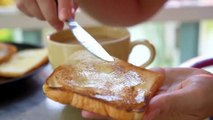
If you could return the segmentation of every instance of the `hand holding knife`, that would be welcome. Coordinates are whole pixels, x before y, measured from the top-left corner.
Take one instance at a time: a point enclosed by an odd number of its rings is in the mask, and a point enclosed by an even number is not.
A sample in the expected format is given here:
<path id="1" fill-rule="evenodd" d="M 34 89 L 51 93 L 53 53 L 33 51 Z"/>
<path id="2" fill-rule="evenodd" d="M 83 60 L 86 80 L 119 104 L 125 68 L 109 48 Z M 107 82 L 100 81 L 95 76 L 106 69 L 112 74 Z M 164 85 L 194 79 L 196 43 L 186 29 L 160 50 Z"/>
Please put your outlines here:
<path id="1" fill-rule="evenodd" d="M 72 18 L 67 21 L 67 22 L 69 26 L 70 30 L 76 38 L 77 41 L 90 52 L 100 58 L 106 61 L 114 61 L 114 58 L 110 55 L 107 52 L 93 37 L 78 24 L 74 19 L 75 18 Z M 58 5 L 58 4 L 57 0 L 54 1 L 56 1 L 56 5 Z M 71 11 L 74 12 L 74 10 Z"/>

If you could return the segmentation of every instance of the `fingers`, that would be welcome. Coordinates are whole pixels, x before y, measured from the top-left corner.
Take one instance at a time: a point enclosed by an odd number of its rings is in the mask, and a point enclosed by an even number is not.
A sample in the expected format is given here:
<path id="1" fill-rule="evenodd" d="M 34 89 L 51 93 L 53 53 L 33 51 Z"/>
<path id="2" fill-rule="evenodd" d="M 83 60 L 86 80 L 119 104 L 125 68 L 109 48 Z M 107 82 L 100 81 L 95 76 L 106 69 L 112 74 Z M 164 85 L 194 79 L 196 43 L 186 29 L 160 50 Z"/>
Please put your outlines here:
<path id="1" fill-rule="evenodd" d="M 206 110 L 207 108 L 211 108 L 213 107 L 212 100 L 213 102 L 213 97 L 211 96 L 209 91 L 212 91 L 213 89 L 211 86 L 213 85 L 213 76 L 211 75 L 207 72 L 203 70 L 195 69 L 178 68 L 174 69 L 168 68 L 170 69 L 165 69 L 165 73 L 167 77 L 166 79 L 172 79 L 173 82 L 164 93 L 161 93 L 152 98 L 149 104 L 148 109 L 146 112 L 144 120 L 156 120 L 154 119 L 161 120 L 179 120 L 184 119 L 195 120 L 204 118 L 212 114 L 212 110 Z"/>
<path id="2" fill-rule="evenodd" d="M 71 18 L 75 18 L 74 17 L 75 10 L 77 6 L 76 3 L 73 2 L 73 0 L 17 0 L 16 3 L 17 3 L 17 7 L 24 13 L 29 16 L 39 18 L 37 19 L 49 21 L 47 22 L 56 29 L 58 30 L 62 30 L 64 25 L 64 23 L 63 22 Z M 57 7 L 56 2 L 58 2 L 58 6 Z"/>
<path id="3" fill-rule="evenodd" d="M 25 0 L 16 0 L 16 4 L 17 8 L 25 14 L 30 17 L 33 17 L 33 15 L 29 12 L 25 6 L 25 5 L 23 1 Z"/>
<path id="4" fill-rule="evenodd" d="M 63 29 L 63 25 L 64 25 L 63 21 L 59 20 L 58 15 L 58 9 L 56 5 L 56 1 L 54 0 L 17 0 L 16 3 L 17 7 L 24 13 L 29 16 L 34 17 L 35 17 L 41 20 L 45 20 L 49 22 L 48 23 L 56 29 L 59 30 Z M 61 2 L 65 2 L 64 0 Z M 71 0 L 67 0 L 65 1 L 69 1 Z"/>
<path id="5" fill-rule="evenodd" d="M 23 12 L 27 15 L 33 17 L 31 16 L 35 17 L 40 20 L 45 20 L 45 19 L 36 1 L 37 0 L 17 0 L 17 7 Z"/>
<path id="6" fill-rule="evenodd" d="M 181 91 L 177 91 L 179 92 L 174 92 L 172 93 L 159 95 L 155 97 L 150 101 L 148 111 L 147 109 L 146 113 L 144 117 L 144 120 L 156 120 L 154 119 L 162 120 L 166 119 L 167 120 L 180 120 L 187 117 L 191 117 L 189 116 L 184 116 L 184 112 L 185 113 L 187 112 L 183 109 L 186 109 L 187 106 L 189 97 L 186 97 L 188 96 L 183 94 L 186 94 Z M 187 108 L 187 109 L 191 109 L 189 108 Z M 193 120 L 192 118 L 191 120 Z M 183 104 L 184 103 L 186 104 Z"/>
<path id="7" fill-rule="evenodd" d="M 106 120 L 109 118 L 99 115 L 98 115 L 94 113 L 86 111 L 83 110 L 82 113 L 81 113 L 84 118 L 91 119 L 97 119 Z"/>
<path id="8" fill-rule="evenodd" d="M 63 28 L 63 22 L 59 20 L 58 16 L 56 3 L 55 0 L 37 0 L 38 6 L 39 6 L 41 11 L 43 14 L 44 18 L 48 21 L 50 25 L 52 25 L 55 29 L 60 30 Z"/>
<path id="9" fill-rule="evenodd" d="M 71 19 L 69 18 L 74 18 L 74 13 L 75 9 L 74 8 L 74 4 L 72 0 L 59 0 L 58 3 L 59 18 L 61 21 L 65 21 Z"/>
<path id="10" fill-rule="evenodd" d="M 37 0 L 24 0 L 25 7 L 26 5 L 27 7 L 26 8 L 28 12 L 29 10 L 29 14 L 30 13 L 36 17 L 37 18 L 41 20 L 44 20 L 45 19 L 42 13 L 41 12 L 41 11 L 36 1 Z"/>

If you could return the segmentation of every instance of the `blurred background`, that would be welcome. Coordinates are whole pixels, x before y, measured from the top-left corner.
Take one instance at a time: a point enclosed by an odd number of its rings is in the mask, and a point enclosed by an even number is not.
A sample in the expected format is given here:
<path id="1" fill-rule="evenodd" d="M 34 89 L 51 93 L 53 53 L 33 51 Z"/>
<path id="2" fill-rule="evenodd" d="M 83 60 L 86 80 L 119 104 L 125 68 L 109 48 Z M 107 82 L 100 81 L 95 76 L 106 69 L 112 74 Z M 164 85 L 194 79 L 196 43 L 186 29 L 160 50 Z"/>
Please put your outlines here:
<path id="1" fill-rule="evenodd" d="M 199 56 L 203 58 L 208 57 L 213 58 L 213 0 L 168 0 L 167 4 L 154 16 L 148 21 L 126 28 L 131 32 L 131 41 L 148 39 L 156 48 L 156 57 L 153 63 L 148 67 L 154 67 L 158 66 L 165 67 L 170 67 L 179 66 L 186 61 L 192 58 Z M 1 90 L 0 106 L 1 112 L 0 116 L 4 119 L 24 119 L 35 120 L 39 119 L 66 120 L 71 118 L 76 119 L 72 116 L 81 113 L 75 109 L 74 111 L 72 107 L 67 107 L 51 100 L 45 97 L 42 90 L 42 86 L 44 81 L 49 75 L 51 71 L 51 67 L 46 67 L 45 70 L 30 78 L 26 78 L 26 80 L 18 84 L 8 84 L 12 86 L 0 86 Z M 45 46 L 45 42 L 49 34 L 56 32 L 50 25 L 45 22 L 32 18 L 26 16 L 18 10 L 15 5 L 15 0 L 0 0 L 0 42 L 11 42 L 22 43 Z M 136 46 L 130 56 L 129 62 L 139 66 L 149 55 L 146 48 L 142 46 Z M 96 26 L 101 24 L 80 10 L 77 10 L 76 21 L 82 26 Z M 204 68 L 213 72 L 213 66 Z M 7 94 L 8 90 L 11 94 Z"/>
<path id="2" fill-rule="evenodd" d="M 213 56 L 213 13 L 212 15 L 213 7 L 213 0 L 169 0 L 168 2 L 161 11 L 150 19 L 150 20 L 128 28 L 131 34 L 132 41 L 137 40 L 141 40 L 146 39 L 153 43 L 156 48 L 157 52 L 156 58 L 154 62 L 150 67 L 157 66 L 177 66 L 189 59 L 198 56 Z M 32 44 L 45 45 L 45 38 L 51 33 L 56 31 L 52 28 L 45 22 L 40 21 L 34 18 L 30 18 L 26 16 L 19 12 L 15 6 L 15 0 L 0 0 L 0 41 L 13 41 L 21 43 L 27 43 Z M 83 26 L 88 26 L 99 25 L 101 24 L 88 16 L 79 9 L 76 16 L 77 21 Z M 136 65 L 138 65 L 145 60 L 143 58 L 139 58 L 137 54 L 142 54 L 145 56 L 150 55 L 145 52 L 141 52 L 147 50 L 142 46 L 137 46 L 134 50 L 130 57 L 129 61 Z"/>

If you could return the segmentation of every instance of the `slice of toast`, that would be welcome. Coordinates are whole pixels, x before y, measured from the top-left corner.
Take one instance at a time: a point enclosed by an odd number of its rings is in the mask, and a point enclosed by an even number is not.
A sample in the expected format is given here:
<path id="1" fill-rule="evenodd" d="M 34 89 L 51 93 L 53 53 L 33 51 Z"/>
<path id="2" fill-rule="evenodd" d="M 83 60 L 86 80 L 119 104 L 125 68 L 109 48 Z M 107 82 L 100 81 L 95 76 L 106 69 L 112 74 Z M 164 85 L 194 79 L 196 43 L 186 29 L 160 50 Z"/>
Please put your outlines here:
<path id="1" fill-rule="evenodd" d="M 67 60 L 66 64 L 60 66 L 56 68 L 52 74 L 48 78 L 43 86 L 43 90 L 47 97 L 64 104 L 69 104 L 72 106 L 89 111 L 102 115 L 110 117 L 114 119 L 123 120 L 141 120 L 143 116 L 143 113 L 150 98 L 155 94 L 158 89 L 162 84 L 163 80 L 163 76 L 159 73 L 157 73 L 138 67 L 132 65 L 116 58 L 114 62 L 108 62 L 101 60 L 90 53 L 86 51 L 78 51 L 71 55 L 69 60 Z"/>
<path id="2" fill-rule="evenodd" d="M 28 49 L 22 50 L 13 55 L 11 59 L 10 60 L 6 62 L 1 64 L 0 67 L 0 76 L 3 77 L 9 77 L 11 78 L 20 77 L 38 68 L 42 65 L 46 64 L 48 61 L 47 53 L 47 49 L 43 48 L 38 48 L 36 49 Z"/>
<path id="3" fill-rule="evenodd" d="M 17 51 L 17 50 L 16 46 L 9 44 L 4 43 L 0 43 L 0 64 L 8 61 Z"/>

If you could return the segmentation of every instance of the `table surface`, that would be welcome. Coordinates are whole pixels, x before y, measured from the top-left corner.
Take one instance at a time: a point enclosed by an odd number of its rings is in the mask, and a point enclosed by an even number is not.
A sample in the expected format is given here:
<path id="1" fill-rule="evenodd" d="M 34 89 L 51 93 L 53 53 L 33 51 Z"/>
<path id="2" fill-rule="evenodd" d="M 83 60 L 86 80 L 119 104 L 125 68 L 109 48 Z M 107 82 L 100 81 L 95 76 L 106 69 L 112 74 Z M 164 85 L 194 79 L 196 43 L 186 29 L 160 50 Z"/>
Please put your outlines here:
<path id="1" fill-rule="evenodd" d="M 40 71 L 29 78 L 17 81 L 9 84 L 3 85 L 0 86 L 0 119 L 3 120 L 83 120 L 83 119 L 80 115 L 80 110 L 78 110 L 69 106 L 63 105 L 55 102 L 49 99 L 44 95 L 42 90 L 42 86 L 47 77 L 49 76 L 52 71 L 52 69 L 50 65 L 48 65 Z"/>

